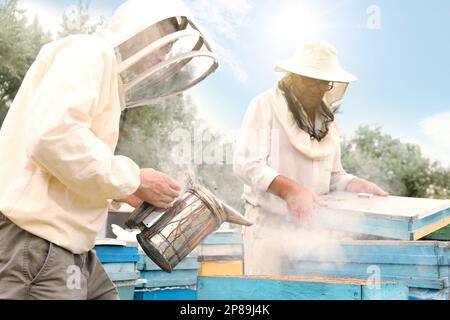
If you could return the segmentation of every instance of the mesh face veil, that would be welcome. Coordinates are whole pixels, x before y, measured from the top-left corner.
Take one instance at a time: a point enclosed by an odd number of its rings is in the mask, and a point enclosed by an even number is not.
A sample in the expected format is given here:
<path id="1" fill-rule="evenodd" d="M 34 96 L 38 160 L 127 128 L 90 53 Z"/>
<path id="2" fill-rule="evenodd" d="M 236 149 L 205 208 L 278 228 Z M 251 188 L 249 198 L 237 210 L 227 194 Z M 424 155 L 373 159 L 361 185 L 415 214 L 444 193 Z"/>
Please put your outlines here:
<path id="1" fill-rule="evenodd" d="M 320 80 L 326 84 L 330 83 L 332 86 L 331 90 L 324 92 L 323 101 L 331 110 L 338 108 L 342 103 L 346 92 L 349 85 L 349 83 L 340 82 L 336 82 L 322 79 L 316 79 L 295 74 L 288 72 L 285 77 L 285 81 L 291 85 L 292 85 L 293 81 L 301 81 L 301 82 L 305 81 L 304 78 L 308 81 L 315 81 Z"/>
<path id="2" fill-rule="evenodd" d="M 153 25 L 121 45 L 115 50 L 119 60 L 119 71 L 125 97 L 125 104 L 127 108 L 132 108 L 147 105 L 153 102 L 157 99 L 166 97 L 186 90 L 200 82 L 213 72 L 218 66 L 217 60 L 206 40 L 192 22 L 185 17 L 180 17 L 165 20 Z"/>
<path id="3" fill-rule="evenodd" d="M 343 101 L 345 93 L 346 93 L 349 83 L 335 82 L 333 84 L 333 88 L 329 91 L 325 93 L 323 100 L 328 107 L 333 108 L 339 108 Z"/>
<path id="4" fill-rule="evenodd" d="M 117 56 L 120 80 L 122 107 L 131 108 L 150 105 L 159 99 L 168 97 L 186 90 L 202 81 L 218 68 L 218 60 L 211 47 L 205 35 L 183 2 L 179 0 L 167 0 L 163 1 L 147 0 L 129 0 L 124 7 L 119 9 L 112 33 L 113 37 L 117 38 L 115 42 L 115 52 Z"/>

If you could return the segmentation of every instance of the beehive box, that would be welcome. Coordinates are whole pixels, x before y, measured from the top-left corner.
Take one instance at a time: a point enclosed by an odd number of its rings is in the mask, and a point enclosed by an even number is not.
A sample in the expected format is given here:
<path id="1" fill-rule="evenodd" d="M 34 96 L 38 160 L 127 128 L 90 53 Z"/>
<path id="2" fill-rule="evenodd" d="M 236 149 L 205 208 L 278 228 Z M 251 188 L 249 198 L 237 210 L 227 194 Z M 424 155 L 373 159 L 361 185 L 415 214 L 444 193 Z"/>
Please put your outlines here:
<path id="1" fill-rule="evenodd" d="M 147 301 L 152 300 L 175 301 L 180 300 L 196 300 L 196 286 L 189 286 L 187 287 L 175 287 L 163 288 L 143 289 L 139 289 L 135 291 L 134 300 L 143 300 Z"/>
<path id="2" fill-rule="evenodd" d="M 242 260 L 243 254 L 243 243 L 242 236 L 241 232 L 233 230 L 220 230 L 208 236 L 200 245 L 197 249 L 198 255 L 200 261 L 238 261 Z"/>
<path id="3" fill-rule="evenodd" d="M 414 288 L 410 288 L 409 293 L 409 299 L 412 300 L 450 300 L 450 289 L 437 290 L 427 289 Z"/>
<path id="4" fill-rule="evenodd" d="M 237 261 L 203 261 L 200 268 L 199 275 L 204 276 L 222 276 L 220 275 L 229 276 L 239 276 L 243 275 L 243 261 L 239 260 Z"/>
<path id="5" fill-rule="evenodd" d="M 431 234 L 424 238 L 426 240 L 433 240 L 446 241 L 450 241 L 450 225 L 447 226 Z"/>
<path id="6" fill-rule="evenodd" d="M 317 207 L 315 211 L 314 218 L 317 225 L 328 228 L 343 231 L 397 240 L 416 240 L 421 239 L 432 233 L 449 225 L 450 223 L 450 201 L 446 200 L 441 200 L 395 197 L 383 197 L 361 198 L 356 193 L 332 193 L 323 197 L 327 203 L 327 207 Z"/>
<path id="7" fill-rule="evenodd" d="M 176 266 L 172 273 L 168 273 L 164 271 L 151 260 L 145 254 L 141 253 L 137 267 L 140 272 L 141 279 L 145 279 L 147 283 L 140 286 L 142 288 L 160 288 L 169 287 L 192 286 L 196 286 L 198 273 L 200 266 L 197 256 L 193 255 L 187 257 Z"/>
<path id="8" fill-rule="evenodd" d="M 135 283 L 140 276 L 137 266 L 139 259 L 137 243 L 129 243 L 121 241 L 101 239 L 97 241 L 94 249 L 107 274 L 116 287 L 122 300 L 133 300 Z"/>
<path id="9" fill-rule="evenodd" d="M 165 272 L 143 253 L 141 253 L 139 262 L 137 266 L 141 273 L 141 278 L 145 282 L 135 287 L 134 300 L 196 300 L 196 288 L 198 273 L 200 266 L 197 256 L 194 254 L 190 255 L 178 264 L 174 270 L 170 273 Z"/>
<path id="10" fill-rule="evenodd" d="M 397 281 L 403 283 L 413 290 L 410 292 L 421 292 L 415 289 L 427 290 L 431 293 L 439 294 L 441 290 L 449 289 L 450 242 L 426 241 L 345 241 L 340 243 L 339 250 L 326 256 L 319 256 L 311 254 L 293 259 L 287 274 L 291 275 L 325 277 L 330 278 L 346 278 L 367 279 L 372 275 L 379 276 L 380 280 Z"/>
<path id="11" fill-rule="evenodd" d="M 408 297 L 408 288 L 403 284 L 391 282 L 382 282 L 377 286 L 370 286 L 366 281 L 350 279 L 333 279 L 298 277 L 199 277 L 197 288 L 197 299 L 200 300 L 406 300 Z"/>
<path id="12" fill-rule="evenodd" d="M 204 240 L 198 250 L 201 266 L 199 274 L 204 276 L 223 275 L 227 275 L 238 276 L 243 275 L 243 243 L 241 231 L 226 229 L 213 233 Z"/>

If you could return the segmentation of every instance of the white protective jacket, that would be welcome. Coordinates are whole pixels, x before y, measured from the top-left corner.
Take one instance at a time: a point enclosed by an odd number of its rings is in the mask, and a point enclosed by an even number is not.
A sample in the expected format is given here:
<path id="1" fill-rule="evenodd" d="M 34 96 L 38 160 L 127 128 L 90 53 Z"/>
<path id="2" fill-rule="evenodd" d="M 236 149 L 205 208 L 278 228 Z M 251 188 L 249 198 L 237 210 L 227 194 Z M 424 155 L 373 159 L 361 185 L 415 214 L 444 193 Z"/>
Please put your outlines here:
<path id="1" fill-rule="evenodd" d="M 92 249 L 96 236 L 106 221 L 109 200 L 127 197 L 136 191 L 140 183 L 140 169 L 131 159 L 113 154 L 118 141 L 121 108 L 119 94 L 117 64 L 113 47 L 103 37 L 96 36 L 71 36 L 44 46 L 26 76 L 5 120 L 0 133 L 0 211 L 21 228 L 79 255 Z"/>
<path id="2" fill-rule="evenodd" d="M 21 228 L 35 235 L 48 240 L 76 254 L 87 252 L 93 247 L 96 236 L 106 221 L 109 200 L 122 199 L 134 193 L 140 185 L 140 169 L 131 159 L 113 155 L 118 141 L 121 112 L 126 106 L 125 95 L 132 96 L 124 85 L 122 75 L 140 71 L 139 78 L 153 80 L 152 75 L 160 69 L 169 70 L 169 75 L 174 76 L 173 68 L 167 68 L 168 61 L 160 61 L 157 66 L 148 63 L 167 45 L 174 51 L 183 48 L 179 56 L 172 57 L 171 64 L 193 67 L 190 63 L 200 57 L 207 60 L 206 69 L 180 90 L 184 89 L 199 82 L 217 68 L 217 60 L 189 9 L 181 0 L 128 0 L 116 11 L 107 28 L 93 36 L 71 36 L 51 43 L 43 47 L 36 60 L 28 72 L 3 124 L 0 134 L 0 211 Z M 155 25 L 175 17 L 177 22 L 185 21 L 183 30 L 164 36 Z M 119 48 L 124 45 L 134 50 L 128 62 Z M 183 46 L 185 39 L 194 39 L 193 46 Z M 153 88 L 149 85 L 140 91 L 136 89 L 139 95 Z M 166 95 L 179 91 L 170 88 Z"/>
<path id="3" fill-rule="evenodd" d="M 256 97 L 251 103 L 244 120 L 236 148 L 234 163 L 234 170 L 236 174 L 245 184 L 244 197 L 247 202 L 268 212 L 278 215 L 284 215 L 288 214 L 287 206 L 282 199 L 267 192 L 270 186 L 276 177 L 280 175 L 290 178 L 302 186 L 310 189 L 318 194 L 325 194 L 331 191 L 344 191 L 349 182 L 356 177 L 346 173 L 341 164 L 341 150 L 339 133 L 335 122 L 331 124 L 329 134 L 320 142 L 311 139 L 309 135 L 298 127 L 289 109 L 286 101 L 280 89 L 276 86 Z M 316 126 L 320 127 L 322 119 L 318 115 Z"/>

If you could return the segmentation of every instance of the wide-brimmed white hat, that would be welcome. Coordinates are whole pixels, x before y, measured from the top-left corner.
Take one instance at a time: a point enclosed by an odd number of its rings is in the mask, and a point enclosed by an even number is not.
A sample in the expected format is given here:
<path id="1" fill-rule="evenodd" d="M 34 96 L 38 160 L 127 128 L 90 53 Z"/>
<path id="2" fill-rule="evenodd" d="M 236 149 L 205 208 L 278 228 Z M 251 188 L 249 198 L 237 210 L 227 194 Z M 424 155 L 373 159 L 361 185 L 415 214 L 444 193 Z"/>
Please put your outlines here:
<path id="1" fill-rule="evenodd" d="M 357 77 L 343 69 L 340 64 L 337 55 L 337 50 L 329 44 L 322 42 L 309 42 L 306 43 L 298 49 L 294 57 L 288 60 L 281 61 L 276 64 L 275 71 L 280 72 L 288 72 L 311 78 L 323 80 L 327 81 L 349 83 L 355 81 Z"/>

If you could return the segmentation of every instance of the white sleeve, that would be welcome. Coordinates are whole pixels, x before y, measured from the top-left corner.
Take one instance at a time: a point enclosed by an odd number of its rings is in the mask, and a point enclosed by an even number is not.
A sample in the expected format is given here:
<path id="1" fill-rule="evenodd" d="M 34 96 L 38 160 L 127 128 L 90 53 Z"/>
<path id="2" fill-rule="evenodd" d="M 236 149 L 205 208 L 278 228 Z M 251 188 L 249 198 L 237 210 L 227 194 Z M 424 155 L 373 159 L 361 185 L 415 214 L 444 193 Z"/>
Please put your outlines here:
<path id="1" fill-rule="evenodd" d="M 252 188 L 261 192 L 267 192 L 270 186 L 275 179 L 280 174 L 268 165 L 268 160 L 270 153 L 270 149 L 272 134 L 272 115 L 271 106 L 261 97 L 257 97 L 251 103 L 244 119 L 237 142 L 234 159 L 234 172 L 244 183 Z"/>
<path id="2" fill-rule="evenodd" d="M 62 50 L 50 66 L 35 96 L 33 103 L 33 112 L 37 120 L 35 125 L 28 134 L 29 138 L 27 152 L 34 163 L 55 177 L 68 188 L 86 197 L 95 197 L 107 200 L 124 198 L 134 193 L 140 185 L 140 169 L 131 159 L 121 156 L 115 156 L 114 151 L 99 138 L 95 134 L 91 127 L 93 118 L 103 112 L 98 106 L 99 96 L 111 94 L 109 85 L 113 79 L 116 66 L 110 56 L 103 53 L 99 49 L 74 45 Z M 119 134 L 119 121 L 116 126 L 108 129 L 108 133 Z M 120 117 L 120 110 L 108 110 L 114 114 L 118 112 Z"/>

